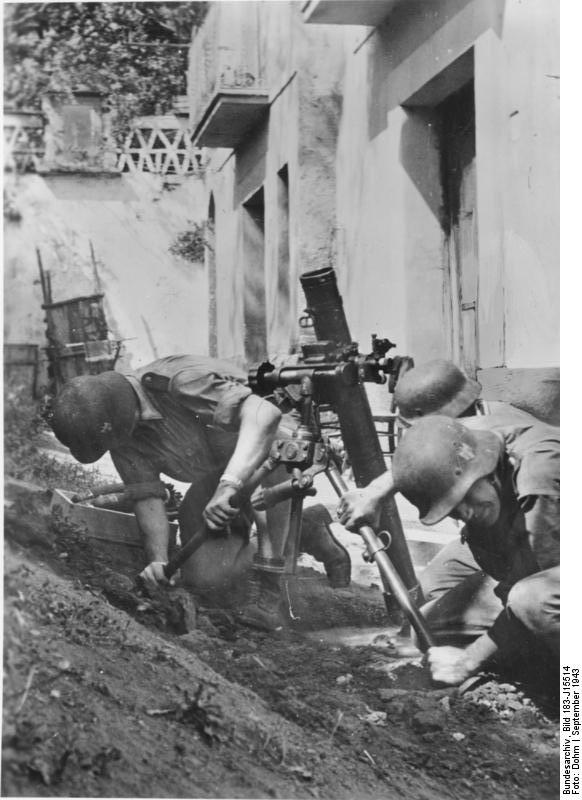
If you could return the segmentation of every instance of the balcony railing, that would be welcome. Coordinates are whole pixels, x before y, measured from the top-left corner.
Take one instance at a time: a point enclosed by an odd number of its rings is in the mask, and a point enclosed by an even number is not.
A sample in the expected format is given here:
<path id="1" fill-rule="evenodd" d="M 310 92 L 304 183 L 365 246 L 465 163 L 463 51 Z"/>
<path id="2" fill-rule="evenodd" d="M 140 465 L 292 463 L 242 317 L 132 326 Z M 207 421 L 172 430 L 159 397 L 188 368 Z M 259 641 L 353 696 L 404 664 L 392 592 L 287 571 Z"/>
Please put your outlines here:
<path id="1" fill-rule="evenodd" d="M 303 20 L 307 23 L 363 25 L 375 27 L 384 21 L 389 15 L 394 7 L 406 0 L 307 0 L 302 7 Z"/>
<path id="2" fill-rule="evenodd" d="M 122 172 L 149 172 L 154 174 L 182 176 L 203 174 L 207 159 L 203 150 L 193 146 L 191 133 L 187 121 L 174 115 L 144 117 L 136 119 L 119 157 L 117 167 Z"/>
<path id="3" fill-rule="evenodd" d="M 196 36 L 192 45 L 188 80 L 192 127 L 194 131 L 194 144 L 199 146 L 236 148 L 250 130 L 267 111 L 270 93 L 266 84 L 261 56 L 260 2 L 220 2 L 213 4 L 202 27 Z"/>

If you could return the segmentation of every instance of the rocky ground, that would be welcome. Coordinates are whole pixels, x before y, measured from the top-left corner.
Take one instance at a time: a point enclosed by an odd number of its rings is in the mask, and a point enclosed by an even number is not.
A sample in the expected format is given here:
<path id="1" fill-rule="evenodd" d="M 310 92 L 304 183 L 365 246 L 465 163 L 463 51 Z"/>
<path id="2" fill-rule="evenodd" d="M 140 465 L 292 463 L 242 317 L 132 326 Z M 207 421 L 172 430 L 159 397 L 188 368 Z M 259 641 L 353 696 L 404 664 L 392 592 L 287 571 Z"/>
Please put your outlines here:
<path id="1" fill-rule="evenodd" d="M 131 589 L 132 570 L 97 547 L 80 530 L 49 515 L 50 484 L 83 482 L 78 473 L 64 472 L 34 451 L 34 441 L 8 436 L 7 474 L 26 483 L 11 481 L 6 496 L 4 558 L 4 672 L 2 794 L 12 796 L 303 798 L 488 798 L 554 798 L 558 791 L 558 746 L 557 701 L 552 690 L 558 681 L 538 663 L 525 681 L 510 675 L 485 675 L 481 684 L 464 694 L 432 685 L 417 651 L 398 649 L 397 628 L 388 624 L 378 586 L 353 583 L 349 589 L 331 590 L 322 574 L 304 566 L 287 587 L 293 617 L 284 631 L 270 636 L 239 626 L 230 610 L 203 606 L 187 614 L 176 590 L 152 601 Z M 377 630 L 377 636 L 336 636 L 338 628 Z"/>

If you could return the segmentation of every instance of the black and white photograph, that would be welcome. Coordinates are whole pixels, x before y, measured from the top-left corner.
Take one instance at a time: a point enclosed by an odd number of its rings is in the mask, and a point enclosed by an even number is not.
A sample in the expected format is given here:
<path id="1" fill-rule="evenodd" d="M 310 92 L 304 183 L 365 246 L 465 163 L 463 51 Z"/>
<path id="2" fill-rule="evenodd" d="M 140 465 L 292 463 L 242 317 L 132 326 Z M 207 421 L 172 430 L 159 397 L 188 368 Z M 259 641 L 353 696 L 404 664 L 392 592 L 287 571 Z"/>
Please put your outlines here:
<path id="1" fill-rule="evenodd" d="M 1 797 L 380 800 L 550 800 L 580 794 L 580 654 L 576 591 L 567 592 L 564 636 L 560 632 L 560 0 L 108 0 L 101 2 L 3 2 L 3 205 L 4 459 L 2 755 Z M 580 542 L 566 550 L 568 588 L 575 587 Z M 568 341 L 575 344 L 575 287 L 570 288 Z M 569 458 L 570 487 L 577 470 Z"/>

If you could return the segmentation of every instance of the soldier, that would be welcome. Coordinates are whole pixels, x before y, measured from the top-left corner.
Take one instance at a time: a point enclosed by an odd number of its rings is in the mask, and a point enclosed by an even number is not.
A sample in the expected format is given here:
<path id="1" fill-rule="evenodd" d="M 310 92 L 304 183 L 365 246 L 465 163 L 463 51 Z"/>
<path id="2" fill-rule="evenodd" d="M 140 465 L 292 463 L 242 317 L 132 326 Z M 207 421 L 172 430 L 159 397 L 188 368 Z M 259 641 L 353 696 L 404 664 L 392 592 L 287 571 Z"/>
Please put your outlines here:
<path id="1" fill-rule="evenodd" d="M 552 654 L 559 653 L 559 429 L 534 420 L 517 423 L 498 415 L 469 418 L 463 422 L 435 414 L 420 420 L 405 434 L 393 457 L 393 487 L 416 507 L 424 524 L 432 525 L 449 516 L 464 523 L 460 538 L 485 573 L 494 581 L 496 601 L 471 577 L 455 582 L 449 590 L 422 608 L 437 642 L 470 643 L 467 648 L 448 645 L 432 647 L 427 655 L 434 680 L 457 685 L 479 670 L 498 652 L 503 658 L 518 653 L 529 643 L 541 644 Z"/>
<path id="2" fill-rule="evenodd" d="M 160 480 L 160 474 L 191 484 L 180 507 L 179 517 L 181 541 L 186 542 L 205 522 L 211 533 L 220 534 L 227 526 L 233 535 L 213 537 L 181 568 L 184 585 L 203 590 L 236 584 L 249 565 L 248 535 L 250 507 L 245 519 L 236 505 L 240 490 L 266 458 L 280 425 L 290 425 L 273 404 L 252 394 L 244 373 L 230 363 L 195 355 L 179 355 L 160 359 L 128 375 L 112 371 L 72 379 L 53 401 L 48 420 L 57 437 L 80 463 L 93 463 L 109 450 L 113 463 L 134 499 L 134 511 L 144 538 L 144 547 L 148 563 L 140 575 L 151 590 L 166 582 L 163 568 L 168 560 L 169 526 L 164 506 L 165 486 Z M 261 531 L 265 539 L 260 555 L 254 556 L 249 600 L 239 615 L 243 623 L 270 630 L 280 627 L 282 621 L 279 614 L 280 582 L 284 567 L 283 555 L 288 531 L 289 503 L 285 503 L 267 512 L 267 528 Z M 316 509 L 311 526 L 308 510 L 301 543 L 305 551 L 324 561 L 332 585 L 348 585 L 350 577 L 349 555 L 332 536 L 324 517 Z"/>
<path id="3" fill-rule="evenodd" d="M 460 418 L 469 425 L 489 422 L 504 425 L 512 423 L 532 424 L 537 420 L 532 415 L 507 403 L 496 401 L 485 401 L 480 398 L 481 387 L 478 382 L 469 378 L 451 361 L 435 360 L 415 367 L 405 373 L 396 386 L 394 398 L 402 425 L 408 428 L 426 415 L 437 414 Z M 482 569 L 467 544 L 461 538 L 445 546 L 420 575 L 419 582 L 422 594 L 428 604 L 423 609 L 427 614 L 452 588 L 462 585 L 474 595 L 477 621 L 476 630 L 484 630 L 492 623 L 503 606 L 495 593 L 496 580 Z M 396 493 L 391 473 L 387 471 L 364 488 L 346 493 L 338 505 L 338 519 L 349 529 L 355 531 L 363 524 L 377 525 L 383 497 Z M 463 637 L 457 629 L 457 637 L 465 640 L 475 634 L 466 623 Z"/>
<path id="4" fill-rule="evenodd" d="M 529 414 L 507 403 L 496 401 L 485 401 L 480 398 L 482 387 L 477 381 L 470 378 L 451 361 L 437 359 L 410 369 L 399 379 L 394 392 L 394 402 L 398 410 L 399 421 L 407 429 L 417 420 L 429 414 L 439 414 L 455 418 L 501 413 L 518 421 L 535 419 Z M 385 472 L 365 487 L 346 493 L 338 505 L 338 519 L 350 530 L 356 531 L 361 524 L 375 524 L 379 516 L 382 499 L 392 491 L 392 480 L 389 472 Z M 478 568 L 467 553 L 469 559 L 466 564 L 467 569 L 472 572 Z M 450 549 L 448 558 L 453 558 L 454 554 Z"/>

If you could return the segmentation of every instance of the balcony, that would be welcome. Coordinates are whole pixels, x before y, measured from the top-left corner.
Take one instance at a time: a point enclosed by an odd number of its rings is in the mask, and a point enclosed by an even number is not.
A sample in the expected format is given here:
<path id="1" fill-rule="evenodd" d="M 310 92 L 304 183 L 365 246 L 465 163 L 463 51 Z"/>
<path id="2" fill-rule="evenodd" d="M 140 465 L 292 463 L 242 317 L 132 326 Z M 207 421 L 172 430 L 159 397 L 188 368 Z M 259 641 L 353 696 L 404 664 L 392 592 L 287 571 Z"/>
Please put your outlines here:
<path id="1" fill-rule="evenodd" d="M 403 2 L 403 0 L 307 0 L 302 7 L 303 22 L 314 24 L 335 24 L 358 25 L 375 27 L 384 21 L 396 5 Z"/>
<path id="2" fill-rule="evenodd" d="M 250 131 L 268 111 L 269 91 L 265 82 L 261 54 L 260 21 L 260 2 L 220 2 L 212 5 L 203 26 L 194 39 L 191 51 L 188 84 L 193 143 L 197 147 L 220 147 L 236 149 Z"/>

